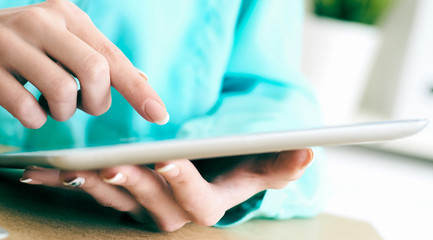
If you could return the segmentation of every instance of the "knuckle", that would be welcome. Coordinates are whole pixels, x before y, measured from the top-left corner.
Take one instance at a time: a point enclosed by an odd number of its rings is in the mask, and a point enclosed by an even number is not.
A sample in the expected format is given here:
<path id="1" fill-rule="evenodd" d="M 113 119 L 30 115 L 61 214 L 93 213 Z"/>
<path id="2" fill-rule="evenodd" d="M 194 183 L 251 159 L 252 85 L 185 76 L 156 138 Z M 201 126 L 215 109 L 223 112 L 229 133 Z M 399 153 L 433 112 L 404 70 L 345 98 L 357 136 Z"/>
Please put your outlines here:
<path id="1" fill-rule="evenodd" d="M 109 65 L 107 60 L 101 55 L 97 53 L 90 53 L 82 62 L 83 75 L 86 77 L 84 84 L 100 84 L 101 82 L 105 82 L 109 83 Z"/>
<path id="2" fill-rule="evenodd" d="M 47 96 L 47 100 L 49 101 L 53 101 L 56 103 L 65 103 L 71 101 L 71 100 L 76 98 L 78 87 L 76 82 L 69 79 L 65 80 L 67 81 L 61 81 L 53 87 L 52 94 L 49 95 L 51 96 Z"/>
<path id="3" fill-rule="evenodd" d="M 97 116 L 103 114 L 110 108 L 111 104 L 110 77 L 110 71 L 108 62 L 101 54 L 94 52 L 96 53 L 89 54 L 82 63 L 81 67 L 82 71 L 79 77 L 82 89 L 89 91 L 97 89 L 100 89 L 102 94 L 96 99 L 94 98 L 96 95 L 92 93 L 92 102 L 83 102 L 83 106 L 85 109 L 85 111 L 91 115 Z"/>
<path id="4" fill-rule="evenodd" d="M 116 46 L 110 42 L 108 43 L 103 43 L 97 48 L 98 52 L 102 54 L 107 59 L 108 59 L 113 62 L 117 62 L 124 58 L 124 56 L 122 52 Z"/>
<path id="5" fill-rule="evenodd" d="M 94 116 L 98 116 L 106 112 L 110 108 L 111 104 L 110 76 L 110 70 L 108 62 L 100 53 L 94 52 L 85 57 L 81 64 L 80 69 L 79 78 L 83 91 L 89 92 L 93 89 L 101 89 L 106 92 L 99 95 L 98 99 L 95 98 L 96 95 L 92 93 L 87 95 L 87 96 L 91 97 L 82 104 L 86 112 Z M 90 99 L 92 99 L 90 103 Z"/>
<path id="6" fill-rule="evenodd" d="M 41 7 L 30 7 L 16 13 L 15 14 L 10 20 L 10 24 L 13 26 L 20 27 L 20 28 L 24 27 L 24 29 L 28 29 L 32 27 L 33 26 L 37 25 L 39 30 L 40 29 L 45 28 L 52 25 L 52 21 L 51 21 L 49 16 L 48 11 Z"/>
<path id="7" fill-rule="evenodd" d="M 18 19 L 20 19 L 27 22 L 32 22 L 36 20 L 45 19 L 47 15 L 47 14 L 46 10 L 40 7 L 32 7 L 23 10 L 18 13 L 17 12 Z"/>

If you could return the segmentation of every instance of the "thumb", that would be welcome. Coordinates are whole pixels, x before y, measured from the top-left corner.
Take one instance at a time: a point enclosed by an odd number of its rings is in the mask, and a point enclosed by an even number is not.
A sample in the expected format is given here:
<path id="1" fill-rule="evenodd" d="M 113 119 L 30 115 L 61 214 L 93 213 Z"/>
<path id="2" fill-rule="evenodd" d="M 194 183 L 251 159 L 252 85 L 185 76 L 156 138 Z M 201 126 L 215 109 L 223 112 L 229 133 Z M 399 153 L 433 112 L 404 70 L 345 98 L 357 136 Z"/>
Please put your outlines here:
<path id="1" fill-rule="evenodd" d="M 275 159 L 262 160 L 262 166 L 256 166 L 261 168 L 262 175 L 266 178 L 268 183 L 276 182 L 280 181 L 287 182 L 296 180 L 302 176 L 306 169 L 310 166 L 313 161 L 314 155 L 313 150 L 309 148 L 307 149 L 296 150 L 290 151 L 284 151 L 280 153 Z"/>

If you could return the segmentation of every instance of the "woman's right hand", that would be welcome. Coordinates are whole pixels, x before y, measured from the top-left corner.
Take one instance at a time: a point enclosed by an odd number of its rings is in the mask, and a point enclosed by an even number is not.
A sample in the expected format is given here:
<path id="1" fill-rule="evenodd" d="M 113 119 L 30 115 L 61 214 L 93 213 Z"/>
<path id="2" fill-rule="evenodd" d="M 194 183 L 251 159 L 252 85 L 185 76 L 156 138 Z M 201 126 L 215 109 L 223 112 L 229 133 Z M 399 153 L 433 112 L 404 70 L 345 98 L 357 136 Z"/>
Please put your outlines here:
<path id="1" fill-rule="evenodd" d="M 56 121 L 64 121 L 70 118 L 78 108 L 92 115 L 100 115 L 107 111 L 111 104 L 111 85 L 120 92 L 128 101 L 136 111 L 148 121 L 163 124 L 168 120 L 168 115 L 163 102 L 143 77 L 120 50 L 99 31 L 85 13 L 71 2 L 66 0 L 48 0 L 42 3 L 18 8 L 4 9 L 0 10 L 0 104 L 26 127 L 31 128 L 40 128 L 46 121 L 48 112 Z M 27 81 L 33 84 L 42 94 L 38 102 L 23 86 Z M 80 92 L 74 77 L 78 79 L 80 86 Z"/>

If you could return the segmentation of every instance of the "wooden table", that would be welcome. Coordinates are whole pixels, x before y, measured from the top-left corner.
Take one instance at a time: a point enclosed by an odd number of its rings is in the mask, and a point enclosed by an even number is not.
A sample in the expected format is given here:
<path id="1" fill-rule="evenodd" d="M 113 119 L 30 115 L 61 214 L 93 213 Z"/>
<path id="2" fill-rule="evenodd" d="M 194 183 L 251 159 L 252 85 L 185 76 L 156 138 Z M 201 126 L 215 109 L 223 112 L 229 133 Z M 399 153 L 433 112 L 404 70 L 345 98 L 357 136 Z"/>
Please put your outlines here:
<path id="1" fill-rule="evenodd" d="M 260 220 L 254 220 L 239 226 L 226 229 L 221 229 L 190 224 L 173 233 L 167 233 L 155 232 L 147 227 L 129 220 L 122 214 L 111 209 L 99 206 L 93 199 L 79 191 L 59 189 L 54 189 L 46 187 L 26 185 L 19 182 L 20 172 L 12 173 L 8 171 L 0 170 L 0 226 L 9 232 L 9 240 L 34 239 L 130 239 L 302 239 L 331 239 L 335 240 L 342 239 L 381 239 L 372 227 L 367 223 L 329 215 L 321 215 L 312 219 L 298 219 L 282 221 Z"/>

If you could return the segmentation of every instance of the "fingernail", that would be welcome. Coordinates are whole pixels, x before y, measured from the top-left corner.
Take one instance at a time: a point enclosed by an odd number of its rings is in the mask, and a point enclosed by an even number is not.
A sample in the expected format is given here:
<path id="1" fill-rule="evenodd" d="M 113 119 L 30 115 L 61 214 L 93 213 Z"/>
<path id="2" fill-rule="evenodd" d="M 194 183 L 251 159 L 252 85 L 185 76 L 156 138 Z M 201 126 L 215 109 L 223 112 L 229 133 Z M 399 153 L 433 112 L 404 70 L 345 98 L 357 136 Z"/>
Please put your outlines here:
<path id="1" fill-rule="evenodd" d="M 32 184 L 36 185 L 41 184 L 42 184 L 42 182 L 34 180 L 35 179 L 29 178 L 20 178 L 19 180 L 21 183 Z"/>
<path id="2" fill-rule="evenodd" d="M 148 78 L 146 74 L 139 69 L 137 68 L 138 71 L 141 77 L 145 79 L 147 82 L 148 80 Z"/>
<path id="3" fill-rule="evenodd" d="M 169 122 L 170 117 L 168 113 L 167 113 L 166 117 L 161 121 L 156 122 L 156 124 L 160 125 L 164 125 Z"/>
<path id="4" fill-rule="evenodd" d="M 19 181 L 23 183 L 29 183 L 33 181 L 33 179 L 29 178 L 20 178 Z"/>
<path id="5" fill-rule="evenodd" d="M 177 168 L 176 165 L 175 165 L 171 163 L 161 168 L 157 169 L 157 172 L 162 173 L 166 173 L 172 170 Z"/>
<path id="6" fill-rule="evenodd" d="M 313 153 L 312 149 L 307 149 L 309 152 L 310 157 L 308 161 L 306 161 L 302 167 L 301 166 L 300 171 L 302 171 L 306 169 L 312 165 L 314 157 L 314 151 Z"/>
<path id="7" fill-rule="evenodd" d="M 159 125 L 163 125 L 167 123 L 169 120 L 169 115 L 164 107 L 158 102 L 152 99 L 150 99 L 145 103 L 145 107 L 144 108 L 145 112 L 152 121 Z"/>
<path id="8" fill-rule="evenodd" d="M 63 185 L 67 186 L 78 187 L 84 184 L 85 182 L 85 178 L 81 177 L 76 177 L 76 178 L 70 181 L 65 181 L 64 180 Z"/>
<path id="9" fill-rule="evenodd" d="M 122 179 L 126 179 L 126 177 L 121 173 L 117 173 L 116 175 L 111 178 L 103 178 L 103 182 L 104 181 L 111 184 L 116 183 L 117 183 Z"/>

